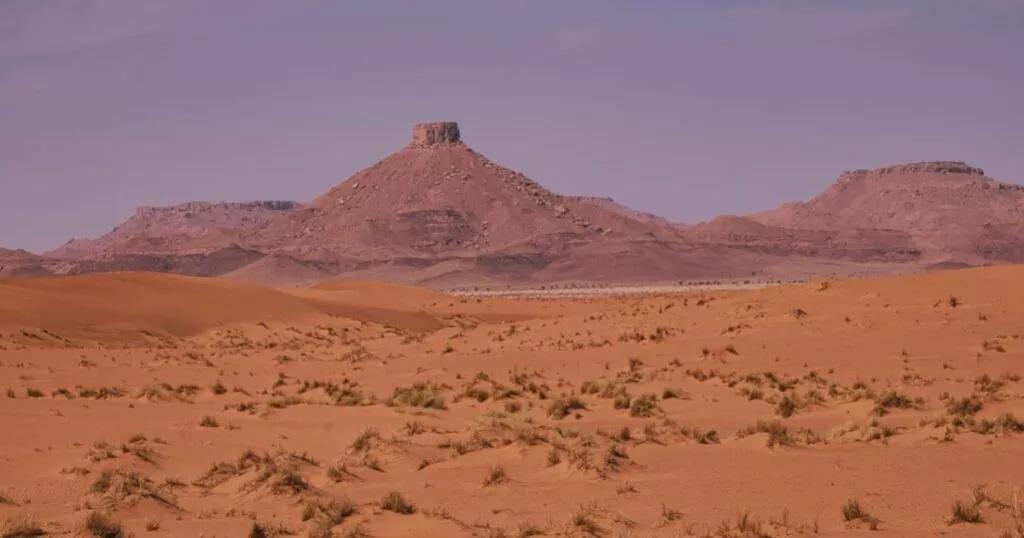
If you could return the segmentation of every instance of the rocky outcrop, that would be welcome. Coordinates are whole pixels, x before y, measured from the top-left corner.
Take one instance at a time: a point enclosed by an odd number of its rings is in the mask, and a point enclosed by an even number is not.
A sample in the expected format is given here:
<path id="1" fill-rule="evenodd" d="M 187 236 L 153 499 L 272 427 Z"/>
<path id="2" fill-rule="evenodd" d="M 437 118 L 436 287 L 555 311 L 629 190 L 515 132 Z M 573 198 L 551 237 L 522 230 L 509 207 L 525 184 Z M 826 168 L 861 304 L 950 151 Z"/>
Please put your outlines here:
<path id="1" fill-rule="evenodd" d="M 1024 190 L 1019 186 L 998 182 L 985 176 L 983 170 L 957 161 L 933 161 L 911 163 L 868 170 L 856 170 L 845 173 L 821 194 L 807 201 L 783 205 L 775 210 L 752 216 L 767 225 L 814 230 L 892 230 L 906 234 L 919 244 L 925 254 L 938 262 L 951 260 L 978 263 L 1019 259 L 1020 255 L 1014 244 L 1024 244 L 1013 232 L 1015 224 L 1024 222 Z"/>
<path id="2" fill-rule="evenodd" d="M 168 252 L 195 238 L 205 236 L 213 232 L 240 230 L 257 227 L 271 219 L 301 208 L 301 204 L 293 201 L 268 200 L 244 202 L 189 202 L 165 207 L 143 206 L 138 208 L 134 215 L 106 234 L 96 239 L 74 239 L 48 255 L 60 257 L 87 257 L 108 252 Z"/>
<path id="3" fill-rule="evenodd" d="M 459 143 L 461 139 L 459 127 L 456 122 L 430 122 L 416 124 L 413 128 L 413 139 L 410 146 L 415 147 L 425 147 L 438 145 L 455 144 Z"/>
<path id="4" fill-rule="evenodd" d="M 881 176 L 897 174 L 959 174 L 979 176 L 984 176 L 984 170 L 967 164 L 961 161 L 923 161 L 883 167 L 872 170 L 866 169 L 861 169 L 843 172 L 843 176 L 863 176 L 869 174 L 881 175 Z"/>

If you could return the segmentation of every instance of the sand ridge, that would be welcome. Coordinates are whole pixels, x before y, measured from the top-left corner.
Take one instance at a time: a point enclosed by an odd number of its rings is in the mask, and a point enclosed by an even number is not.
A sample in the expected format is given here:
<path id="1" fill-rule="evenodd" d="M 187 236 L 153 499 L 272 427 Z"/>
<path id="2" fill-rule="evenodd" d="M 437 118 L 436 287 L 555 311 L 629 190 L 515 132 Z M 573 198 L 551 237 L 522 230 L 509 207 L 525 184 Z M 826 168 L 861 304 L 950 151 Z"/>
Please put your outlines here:
<path id="1" fill-rule="evenodd" d="M 0 420 L 9 434 L 0 437 L 0 524 L 57 535 L 82 535 L 117 526 L 138 536 L 246 536 L 263 535 L 334 536 L 965 536 L 1024 535 L 1018 488 L 1024 485 L 1024 468 L 1016 464 L 1024 447 L 1024 312 L 1013 298 L 1024 294 L 1024 267 L 1004 266 L 920 275 L 639 297 L 538 300 L 478 299 L 372 282 L 335 282 L 307 289 L 275 288 L 220 280 L 131 273 L 0 281 Z M 125 330 L 156 335 L 127 345 Z"/>

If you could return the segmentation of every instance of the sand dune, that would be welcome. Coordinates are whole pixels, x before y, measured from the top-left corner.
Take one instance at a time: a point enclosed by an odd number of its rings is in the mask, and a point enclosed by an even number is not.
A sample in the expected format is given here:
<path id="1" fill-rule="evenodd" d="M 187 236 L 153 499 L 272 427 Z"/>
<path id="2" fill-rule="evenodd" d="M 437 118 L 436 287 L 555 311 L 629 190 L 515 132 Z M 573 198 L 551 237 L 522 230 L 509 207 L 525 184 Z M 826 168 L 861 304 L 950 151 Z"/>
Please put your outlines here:
<path id="1" fill-rule="evenodd" d="M 288 534 L 313 537 L 498 536 L 1019 536 L 1023 525 L 1024 375 L 1024 267 L 1007 266 L 908 276 L 654 296 L 575 300 L 485 300 L 370 282 L 333 282 L 306 289 L 280 289 L 228 281 L 136 273 L 0 281 L 0 424 L 13 435 L 0 435 L 0 529 L 83 536 L 107 523 L 139 536 L 255 536 Z M 162 337 L 133 342 L 127 333 L 157 331 Z"/>
<path id="2" fill-rule="evenodd" d="M 302 285 L 316 282 L 331 278 L 333 276 L 331 272 L 302 261 L 290 256 L 281 254 L 271 254 L 223 276 L 231 279 L 249 282 L 278 284 L 279 285 Z"/>
<path id="3" fill-rule="evenodd" d="M 154 273 L 109 273 L 92 275 L 32 278 L 0 281 L 0 326 L 42 328 L 61 333 L 102 333 L 110 331 L 149 331 L 176 336 L 187 336 L 218 327 L 245 322 L 311 322 L 326 316 L 340 316 L 363 321 L 387 324 L 418 331 L 439 329 L 443 324 L 432 316 L 412 309 L 370 305 L 368 300 L 355 300 L 335 294 L 311 294 L 298 290 L 280 289 L 228 280 L 186 277 Z M 377 292 L 381 299 L 389 296 L 384 284 Z"/>

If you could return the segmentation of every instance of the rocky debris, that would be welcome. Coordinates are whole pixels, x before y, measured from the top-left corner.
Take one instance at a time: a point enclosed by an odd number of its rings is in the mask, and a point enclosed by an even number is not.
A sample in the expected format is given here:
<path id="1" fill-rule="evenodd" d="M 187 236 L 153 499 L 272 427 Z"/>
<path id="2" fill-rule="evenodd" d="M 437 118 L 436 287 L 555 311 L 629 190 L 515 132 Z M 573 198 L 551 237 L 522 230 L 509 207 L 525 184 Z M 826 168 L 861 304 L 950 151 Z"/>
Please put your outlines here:
<path id="1" fill-rule="evenodd" d="M 963 162 L 955 161 L 936 161 L 932 162 L 919 162 L 881 168 L 876 170 L 875 173 L 883 175 L 906 173 L 954 174 L 964 174 L 969 175 L 984 176 L 984 171 L 980 168 L 972 167 Z"/>
<path id="2" fill-rule="evenodd" d="M 432 122 L 416 124 L 413 128 L 413 139 L 410 146 L 415 147 L 424 147 L 449 144 L 455 144 L 461 142 L 459 126 L 457 122 Z"/>

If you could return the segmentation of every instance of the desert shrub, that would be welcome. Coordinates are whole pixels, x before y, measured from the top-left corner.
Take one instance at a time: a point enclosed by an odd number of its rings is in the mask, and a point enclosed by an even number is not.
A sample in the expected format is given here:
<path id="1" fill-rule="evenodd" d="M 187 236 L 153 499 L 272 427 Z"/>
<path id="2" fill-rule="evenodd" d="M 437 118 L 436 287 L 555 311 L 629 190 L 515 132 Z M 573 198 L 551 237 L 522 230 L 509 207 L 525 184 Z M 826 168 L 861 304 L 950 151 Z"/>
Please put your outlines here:
<path id="1" fill-rule="evenodd" d="M 576 397 L 569 397 L 567 398 L 560 398 L 552 402 L 548 409 L 547 413 L 551 418 L 558 419 L 564 418 L 576 410 L 585 410 L 586 406 L 583 401 Z"/>
<path id="2" fill-rule="evenodd" d="M 635 399 L 634 399 L 629 408 L 629 414 L 634 417 L 649 417 L 657 410 L 657 397 L 653 394 L 645 394 Z"/>
<path id="3" fill-rule="evenodd" d="M 97 538 L 121 538 L 125 536 L 121 523 L 95 511 L 89 514 L 85 521 L 86 530 L 93 536 Z"/>
<path id="4" fill-rule="evenodd" d="M 411 502 L 407 500 L 401 492 L 395 490 L 386 494 L 382 500 L 381 509 L 404 515 L 412 514 L 416 512 L 416 508 Z"/>
<path id="5" fill-rule="evenodd" d="M 984 520 L 977 505 L 960 501 L 956 501 L 952 508 L 952 514 L 949 523 L 952 525 L 964 523 L 982 523 Z"/>
<path id="6" fill-rule="evenodd" d="M 410 387 L 397 387 L 388 403 L 391 406 L 404 406 L 425 408 L 442 410 L 447 409 L 443 392 L 439 388 L 430 386 L 425 383 L 417 383 Z"/>

